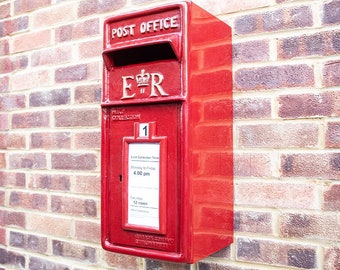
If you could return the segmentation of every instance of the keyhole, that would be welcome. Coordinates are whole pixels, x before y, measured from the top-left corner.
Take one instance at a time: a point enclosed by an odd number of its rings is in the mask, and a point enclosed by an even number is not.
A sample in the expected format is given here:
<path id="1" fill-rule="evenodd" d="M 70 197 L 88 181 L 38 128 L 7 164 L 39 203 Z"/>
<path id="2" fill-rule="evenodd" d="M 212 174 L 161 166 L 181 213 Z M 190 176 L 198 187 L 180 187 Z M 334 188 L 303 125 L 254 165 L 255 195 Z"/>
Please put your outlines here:
<path id="1" fill-rule="evenodd" d="M 119 175 L 119 181 L 122 182 L 122 175 Z"/>

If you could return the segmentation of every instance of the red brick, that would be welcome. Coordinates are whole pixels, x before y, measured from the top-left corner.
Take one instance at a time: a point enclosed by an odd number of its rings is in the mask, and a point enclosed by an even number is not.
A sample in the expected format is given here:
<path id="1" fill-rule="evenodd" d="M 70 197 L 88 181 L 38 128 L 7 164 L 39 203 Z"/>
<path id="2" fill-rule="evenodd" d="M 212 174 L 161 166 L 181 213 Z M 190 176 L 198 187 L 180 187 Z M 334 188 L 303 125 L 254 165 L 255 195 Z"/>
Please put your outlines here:
<path id="1" fill-rule="evenodd" d="M 9 41 L 6 39 L 0 39 L 0 56 L 4 55 L 8 55 L 9 53 Z"/>
<path id="2" fill-rule="evenodd" d="M 236 63 L 242 63 L 263 62 L 268 61 L 269 59 L 270 54 L 269 49 L 269 42 L 265 40 L 261 40 L 259 41 L 250 41 L 241 43 L 237 43 L 233 44 L 233 62 Z"/>
<path id="3" fill-rule="evenodd" d="M 52 106 L 57 105 L 62 105 L 69 104 L 70 102 L 70 89 L 68 88 L 63 88 L 61 89 L 56 89 L 47 91 L 43 91 L 30 93 L 29 98 L 29 106 L 32 107 Z"/>
<path id="4" fill-rule="evenodd" d="M 95 248 L 67 242 L 57 240 L 53 240 L 52 245 L 53 255 L 58 256 L 69 258 L 72 259 L 81 260 L 82 262 L 93 263 L 97 262 L 97 253 Z"/>
<path id="5" fill-rule="evenodd" d="M 75 40 L 86 37 L 98 35 L 100 31 L 99 20 L 98 18 L 94 19 L 87 20 L 83 22 L 78 23 L 74 23 L 62 26 L 56 29 L 56 41 L 59 42 L 63 42 L 73 40 Z M 96 56 L 100 56 L 100 52 L 99 54 Z"/>
<path id="6" fill-rule="evenodd" d="M 33 0 L 35 1 L 27 0 L 15 0 L 14 5 L 14 10 L 15 14 L 19 14 L 22 13 L 36 9 L 41 8 L 50 4 L 51 2 L 51 0 Z"/>
<path id="7" fill-rule="evenodd" d="M 36 132 L 31 134 L 30 139 L 30 147 L 32 148 L 53 149 L 69 149 L 71 146 L 71 134 L 68 132 Z"/>
<path id="8" fill-rule="evenodd" d="M 7 249 L 0 248 L 0 264 L 7 267 L 6 269 L 23 269 L 25 268 L 26 260 L 24 255 L 12 251 L 8 251 Z M 6 268 L 1 268 L 1 270 L 6 270 L 4 269 Z"/>
<path id="9" fill-rule="evenodd" d="M 6 158 L 4 153 L 0 153 L 0 167 L 1 169 L 5 169 L 7 167 L 6 164 Z"/>
<path id="10" fill-rule="evenodd" d="M 8 4 L 1 4 L 0 7 L 0 19 L 2 19 L 10 17 L 10 13 L 11 7 L 10 3 L 6 3 Z"/>
<path id="11" fill-rule="evenodd" d="M 307 27 L 313 26 L 313 17 L 311 7 L 307 6 L 299 6 L 297 7 L 280 9 L 262 14 L 263 22 L 262 20 L 263 26 L 264 31 L 273 31 L 298 28 Z"/>
<path id="12" fill-rule="evenodd" d="M 9 88 L 9 77 L 7 76 L 3 77 L 0 77 L 0 93 L 7 92 L 8 92 Z"/>
<path id="13" fill-rule="evenodd" d="M 48 127 L 49 125 L 49 112 L 41 111 L 43 112 L 33 112 L 17 113 L 13 114 L 12 119 L 12 128 L 14 129 L 29 128 Z"/>
<path id="14" fill-rule="evenodd" d="M 324 4 L 323 9 L 322 23 L 325 24 L 336 24 L 340 22 L 340 13 L 339 2 L 336 0 L 334 0 L 330 2 Z"/>
<path id="15" fill-rule="evenodd" d="M 266 240 L 243 238 L 238 238 L 236 245 L 237 260 L 248 262 L 262 263 L 267 264 L 279 266 L 288 266 L 297 267 L 303 269 L 311 269 L 317 267 L 317 263 L 316 248 L 310 245 L 301 245 L 290 243 Z"/>
<path id="16" fill-rule="evenodd" d="M 98 40 L 92 40 L 80 43 L 79 46 L 79 56 L 81 59 L 94 57 L 98 57 L 101 55 L 102 49 L 102 40 L 100 39 Z"/>
<path id="17" fill-rule="evenodd" d="M 287 238 L 292 238 L 322 240 L 340 241 L 340 233 L 338 219 L 335 214 L 331 215 L 322 214 L 318 215 L 298 214 L 286 213 L 281 215 L 279 221 L 280 225 L 280 236 Z"/>
<path id="18" fill-rule="evenodd" d="M 55 111 L 55 123 L 56 127 L 67 127 L 88 126 L 99 126 L 99 110 L 97 109 L 77 109 L 79 110 L 71 109 L 73 110 L 70 109 L 66 110 L 61 110 Z"/>
<path id="19" fill-rule="evenodd" d="M 52 212 L 63 213 L 65 214 L 76 215 L 94 217 L 98 216 L 97 215 L 97 208 L 96 203 L 94 200 L 90 199 L 83 199 L 70 197 L 60 196 L 52 196 L 51 199 L 51 208 Z"/>
<path id="20" fill-rule="evenodd" d="M 24 149 L 26 146 L 26 139 L 24 134 L 18 134 L 4 133 L 0 133 L 0 149 Z"/>
<path id="21" fill-rule="evenodd" d="M 2 172 L 4 171 L 0 172 L 0 186 L 7 187 L 25 187 L 26 183 L 26 177 L 24 173 Z"/>
<path id="22" fill-rule="evenodd" d="M 3 21 L 2 26 L 3 24 L 2 31 L 2 36 L 11 35 L 12 35 L 20 31 L 23 31 L 28 29 L 29 21 L 29 17 L 27 16 L 23 16 L 13 19 L 11 19 Z M 1 37 L 1 33 L 0 31 L 0 35 Z"/>
<path id="23" fill-rule="evenodd" d="M 334 184 L 327 188 L 328 189 L 324 192 L 323 199 L 324 203 L 323 205 L 323 209 L 327 211 L 340 211 L 340 185 L 338 184 Z"/>
<path id="24" fill-rule="evenodd" d="M 253 33 L 258 31 L 256 30 L 259 29 L 258 23 L 261 19 L 261 16 L 258 14 L 251 14 L 249 15 L 245 15 L 237 17 L 236 18 L 234 24 L 234 30 L 237 35 L 241 35 Z"/>
<path id="25" fill-rule="evenodd" d="M 114 1 L 106 0 L 102 1 L 96 0 L 82 0 L 79 4 L 78 12 L 78 16 L 81 17 L 90 15 L 100 13 L 107 11 L 111 12 L 122 7 L 126 5 L 126 0 L 118 0 Z"/>
<path id="26" fill-rule="evenodd" d="M 15 207 L 30 209 L 43 210 L 41 211 L 47 210 L 47 196 L 45 195 L 32 193 L 12 191 L 10 194 L 9 203 L 10 206 Z"/>
<path id="27" fill-rule="evenodd" d="M 96 103 L 100 102 L 101 98 L 101 85 L 87 85 L 85 86 L 79 86 L 75 88 L 75 103 L 80 103 L 78 104 L 87 103 Z"/>
<path id="28" fill-rule="evenodd" d="M 269 98 L 256 97 L 254 98 L 240 98 L 234 99 L 233 104 L 233 111 L 234 119 L 241 119 L 262 118 L 270 118 L 271 116 L 271 99 Z"/>
<path id="29" fill-rule="evenodd" d="M 326 147 L 331 148 L 340 148 L 340 122 L 329 122 L 328 124 L 327 122 L 326 139 Z"/>
<path id="30" fill-rule="evenodd" d="M 44 30 L 35 32 L 31 32 L 25 33 L 18 35 L 12 37 L 13 41 L 13 44 L 11 48 L 12 53 L 16 53 L 20 52 L 29 51 L 45 47 L 51 45 L 51 30 L 47 29 L 49 30 Z"/>
<path id="31" fill-rule="evenodd" d="M 26 106 L 26 102 L 25 99 L 26 99 L 25 95 L 13 94 L 15 95 L 0 96 L 0 110 L 7 111 L 23 108 L 27 107 Z"/>
<path id="32" fill-rule="evenodd" d="M 24 73 L 21 72 L 16 74 L 16 73 L 11 76 L 11 81 L 12 91 L 24 90 L 25 89 L 30 89 L 38 87 L 49 86 L 51 82 L 51 78 L 50 73 L 46 70 L 33 71 L 29 70 L 28 72 L 24 72 Z"/>
<path id="33" fill-rule="evenodd" d="M 323 270 L 337 270 L 339 269 L 340 261 L 340 248 L 336 246 L 333 246 L 325 249 L 324 261 Z"/>
<path id="34" fill-rule="evenodd" d="M 5 191 L 0 190 L 0 206 L 5 206 Z M 1 229 L 0 231 L 0 240 L 1 238 Z M 0 242 L 1 244 L 1 240 Z"/>
<path id="35" fill-rule="evenodd" d="M 47 239 L 46 237 L 42 237 L 29 234 L 24 234 L 19 232 L 15 232 L 11 231 L 10 233 L 9 240 L 9 245 L 13 247 L 21 248 L 27 250 L 33 251 L 41 253 L 45 253 L 47 250 Z"/>
<path id="36" fill-rule="evenodd" d="M 47 65 L 58 64 L 62 63 L 71 62 L 72 58 L 72 49 L 71 45 L 67 45 L 59 47 L 43 49 L 33 52 L 32 56 L 31 57 L 31 65 L 34 66 Z"/>
<path id="37" fill-rule="evenodd" d="M 102 64 L 100 61 L 94 60 L 92 62 L 87 64 L 87 80 L 89 81 L 93 81 L 98 82 L 102 77 L 101 70 L 102 72 Z"/>
<path id="38" fill-rule="evenodd" d="M 313 26 L 313 16 L 311 8 L 308 6 L 299 6 L 295 7 L 289 7 L 266 12 L 262 13 L 258 13 L 236 17 L 235 22 L 234 30 L 236 34 L 240 35 L 258 33 L 270 31 L 270 32 L 277 31 L 292 29 L 309 27 Z"/>
<path id="39" fill-rule="evenodd" d="M 0 244 L 5 246 L 6 244 L 6 229 L 4 228 L 0 228 Z"/>
<path id="40" fill-rule="evenodd" d="M 95 170 L 97 167 L 97 157 L 95 154 L 87 153 L 80 153 L 82 154 L 74 153 L 53 153 L 51 158 L 52 160 L 52 168 L 54 169 L 69 170 Z"/>
<path id="41" fill-rule="evenodd" d="M 338 61 L 328 61 L 330 62 L 326 62 L 323 69 L 323 85 L 327 87 L 334 86 L 339 86 L 340 84 L 340 76 L 339 72 L 340 68 L 340 62 Z"/>
<path id="42" fill-rule="evenodd" d="M 96 148 L 99 149 L 101 145 L 101 134 L 98 130 L 98 132 L 88 132 L 76 133 L 75 136 L 75 147 L 78 149 L 92 149 Z"/>
<path id="43" fill-rule="evenodd" d="M 138 257 L 125 255 L 124 254 L 114 253 L 106 251 L 103 251 L 103 259 L 109 266 L 118 268 L 119 269 L 139 269 L 140 263 Z"/>
<path id="44" fill-rule="evenodd" d="M 36 257 L 30 257 L 29 264 L 29 269 L 47 269 L 64 270 L 69 269 L 67 265 L 60 264 L 53 261 L 49 261 Z"/>
<path id="45" fill-rule="evenodd" d="M 251 182 L 249 183 L 243 182 L 235 184 L 235 204 L 240 205 L 277 208 L 284 209 L 284 208 L 303 209 L 317 209 L 318 207 L 315 196 L 316 192 L 316 186 L 309 184 L 294 184 L 282 182 Z"/>
<path id="46" fill-rule="evenodd" d="M 314 148 L 318 146 L 319 128 L 318 124 L 308 123 L 279 123 L 275 124 L 266 124 L 246 125 L 242 125 L 237 127 L 238 136 L 239 140 L 238 143 L 241 148 L 254 148 L 280 148 L 303 147 L 312 147 Z"/>
<path id="47" fill-rule="evenodd" d="M 16 56 L 12 57 L 4 58 L 0 60 L 0 73 L 8 73 L 10 72 L 19 70 L 24 69 L 28 66 L 28 57 L 24 55 L 20 56 Z"/>
<path id="48" fill-rule="evenodd" d="M 271 155 L 266 153 L 234 153 L 234 176 L 241 177 L 247 177 L 251 176 L 258 177 L 269 177 L 273 175 L 272 166 Z"/>
<path id="49" fill-rule="evenodd" d="M 314 75 L 313 68 L 309 66 L 304 64 L 298 65 L 272 66 L 254 68 L 244 68 L 240 69 L 235 72 L 235 88 L 238 90 L 257 90 L 272 89 L 284 87 L 293 87 L 314 86 Z"/>
<path id="50" fill-rule="evenodd" d="M 71 236 L 71 232 L 70 228 L 72 227 L 73 223 L 74 222 L 70 219 L 63 218 L 59 217 L 47 216 L 42 212 L 40 213 L 29 213 L 27 217 L 26 228 L 29 231 L 39 232 L 41 234 L 53 235 L 53 237 L 69 237 Z"/>
<path id="51" fill-rule="evenodd" d="M 34 175 L 36 174 L 31 175 L 29 182 L 28 187 L 32 189 L 39 189 L 55 191 L 69 191 L 70 189 L 71 184 L 70 176 L 66 175 L 58 175 L 52 174 L 54 175 L 44 174 L 39 175 L 41 174 Z"/>
<path id="52" fill-rule="evenodd" d="M 25 228 L 25 214 L 21 212 L 14 212 L 13 210 L 9 211 L 0 210 L 0 226 L 4 226 L 11 225 L 23 228 Z"/>
<path id="53" fill-rule="evenodd" d="M 310 177 L 322 179 L 333 179 L 340 180 L 340 153 L 298 153 L 291 154 L 283 154 L 281 157 L 281 170 L 282 176 L 287 177 Z"/>
<path id="54" fill-rule="evenodd" d="M 98 175 L 94 176 L 86 175 L 88 176 L 82 175 L 80 176 L 75 176 L 74 183 L 72 186 L 72 192 L 77 193 L 93 195 L 100 195 L 100 178 Z"/>
<path id="55" fill-rule="evenodd" d="M 279 117 L 286 118 L 310 117 L 319 116 L 331 116 L 332 114 L 336 114 L 340 111 L 337 104 L 340 97 L 340 92 L 332 91 L 319 94 L 314 94 L 284 95 L 279 97 Z"/>
<path id="56" fill-rule="evenodd" d="M 55 73 L 55 81 L 58 83 L 63 83 L 68 82 L 85 80 L 87 77 L 87 70 L 88 68 L 86 64 L 81 64 L 79 65 L 61 68 L 57 69 Z"/>
<path id="57" fill-rule="evenodd" d="M 24 153 L 14 154 L 14 153 L 9 155 L 9 167 L 12 169 L 22 169 L 26 168 L 31 169 L 46 169 L 47 165 L 46 154 L 42 153 Z"/>
<path id="58" fill-rule="evenodd" d="M 9 124 L 8 117 L 8 113 L 2 114 L 1 112 L 0 115 L 0 131 L 10 130 L 9 129 Z"/>
<path id="59" fill-rule="evenodd" d="M 77 17 L 76 10 L 77 6 L 72 3 L 70 4 L 66 2 L 62 5 L 50 5 L 48 8 L 40 9 L 37 11 L 32 15 L 33 27 L 35 29 L 39 28 L 50 27 L 56 24 L 65 23 L 70 21 L 74 21 Z"/>
<path id="60" fill-rule="evenodd" d="M 234 230 L 240 232 L 254 233 L 265 234 L 269 235 L 273 234 L 272 225 L 273 227 L 272 220 L 272 215 L 269 213 L 264 212 L 246 211 L 236 211 L 234 214 Z"/>
<path id="61" fill-rule="evenodd" d="M 340 49 L 339 45 L 337 45 L 340 37 L 337 31 L 331 31 L 327 32 L 321 32 L 311 35 L 305 35 L 301 36 L 284 38 L 278 41 L 278 57 L 282 59 L 288 59 L 298 57 L 304 57 L 314 55 L 323 55 L 321 56 L 331 55 L 339 53 Z"/>
<path id="62" fill-rule="evenodd" d="M 101 236 L 100 229 L 100 224 L 98 223 L 86 221 L 76 221 L 75 224 L 75 233 L 77 240 L 87 241 L 96 243 L 100 242 L 100 234 Z"/>

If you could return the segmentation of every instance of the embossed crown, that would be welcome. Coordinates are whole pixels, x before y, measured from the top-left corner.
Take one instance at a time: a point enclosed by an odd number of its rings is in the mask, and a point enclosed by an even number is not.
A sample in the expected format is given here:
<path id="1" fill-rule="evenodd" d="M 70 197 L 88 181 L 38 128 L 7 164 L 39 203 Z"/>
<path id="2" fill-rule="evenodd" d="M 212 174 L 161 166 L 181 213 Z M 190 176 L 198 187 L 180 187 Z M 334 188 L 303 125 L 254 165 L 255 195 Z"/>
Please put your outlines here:
<path id="1" fill-rule="evenodd" d="M 142 69 L 140 74 L 137 74 L 136 77 L 137 86 L 139 87 L 140 86 L 147 86 L 149 82 L 150 76 L 150 74 L 149 73 L 145 73 L 145 71 L 146 70 Z"/>

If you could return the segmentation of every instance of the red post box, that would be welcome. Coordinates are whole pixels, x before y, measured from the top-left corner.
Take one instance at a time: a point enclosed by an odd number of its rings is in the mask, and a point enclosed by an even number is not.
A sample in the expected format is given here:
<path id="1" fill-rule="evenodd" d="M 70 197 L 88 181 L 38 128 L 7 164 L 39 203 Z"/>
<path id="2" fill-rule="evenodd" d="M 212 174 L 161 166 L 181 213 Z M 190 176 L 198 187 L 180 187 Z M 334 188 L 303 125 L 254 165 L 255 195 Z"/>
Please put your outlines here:
<path id="1" fill-rule="evenodd" d="M 232 109 L 232 48 L 230 27 L 189 0 L 108 18 L 104 24 L 104 59 L 102 111 L 102 245 L 104 249 L 115 252 L 170 261 L 192 263 L 229 245 L 233 240 L 233 172 Z"/>

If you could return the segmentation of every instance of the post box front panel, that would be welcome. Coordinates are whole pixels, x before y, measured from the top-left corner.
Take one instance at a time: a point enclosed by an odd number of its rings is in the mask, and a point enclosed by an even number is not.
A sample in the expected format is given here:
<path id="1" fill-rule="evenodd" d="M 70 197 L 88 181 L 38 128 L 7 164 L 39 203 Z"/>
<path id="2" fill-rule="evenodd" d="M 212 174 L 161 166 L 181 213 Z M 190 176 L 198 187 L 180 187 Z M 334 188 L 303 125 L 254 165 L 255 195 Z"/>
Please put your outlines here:
<path id="1" fill-rule="evenodd" d="M 176 252 L 179 248 L 178 228 L 179 220 L 179 168 L 180 164 L 179 159 L 180 148 L 179 139 L 179 128 L 181 105 L 177 102 L 145 106 L 137 105 L 113 107 L 109 109 L 109 128 L 108 141 L 111 154 L 107 157 L 108 167 L 108 187 L 107 199 L 108 219 L 106 224 L 107 238 L 112 247 L 117 246 L 127 246 Z"/>
<path id="2" fill-rule="evenodd" d="M 153 9 L 143 12 L 137 12 L 114 17 L 105 21 L 104 26 L 104 46 L 103 57 L 106 68 L 104 71 L 104 83 L 103 102 L 107 104 L 122 104 L 148 102 L 154 102 L 178 99 L 182 98 L 184 94 L 183 85 L 183 40 L 185 17 L 185 5 L 181 4 L 170 5 L 157 9 Z"/>

